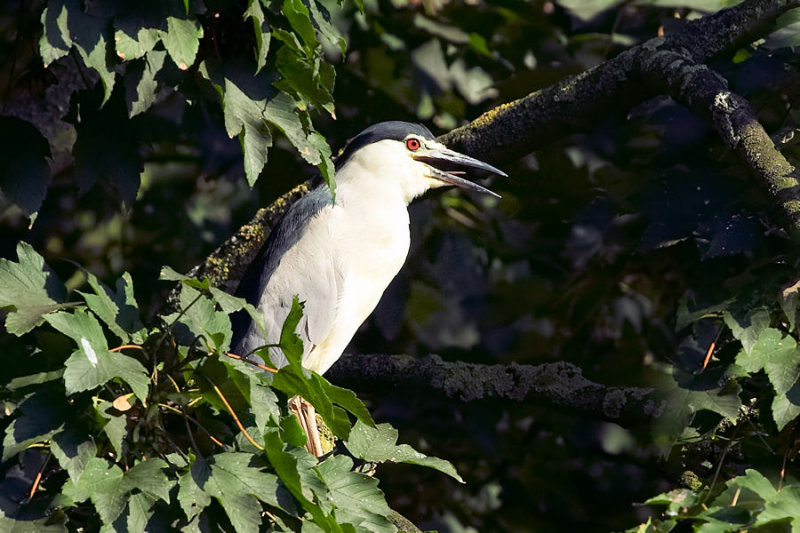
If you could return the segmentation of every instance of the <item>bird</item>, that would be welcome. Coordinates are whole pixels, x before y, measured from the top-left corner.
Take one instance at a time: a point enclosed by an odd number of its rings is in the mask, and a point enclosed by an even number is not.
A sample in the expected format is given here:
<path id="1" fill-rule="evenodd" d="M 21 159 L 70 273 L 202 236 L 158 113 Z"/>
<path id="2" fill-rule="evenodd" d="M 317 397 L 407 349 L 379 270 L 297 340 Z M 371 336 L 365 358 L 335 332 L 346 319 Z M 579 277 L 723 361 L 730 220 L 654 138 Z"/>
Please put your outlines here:
<path id="1" fill-rule="evenodd" d="M 421 124 L 389 120 L 371 125 L 348 141 L 335 163 L 335 198 L 326 183 L 316 187 L 292 205 L 273 230 L 243 277 L 236 292 L 264 316 L 264 330 L 246 314 L 240 313 L 233 325 L 232 352 L 256 361 L 261 359 L 254 352 L 268 345 L 271 363 L 279 368 L 287 364 L 287 360 L 276 344 L 295 297 L 304 303 L 304 314 L 296 330 L 304 345 L 302 366 L 322 375 L 338 360 L 358 329 L 375 308 L 385 290 L 404 264 L 410 247 L 408 204 L 429 190 L 450 185 L 498 197 L 496 193 L 461 176 L 469 169 L 507 176 L 504 172 L 482 161 L 450 149 L 436 141 L 430 130 Z M 321 456 L 313 406 L 296 396 L 289 402 L 308 437 L 307 450 Z"/>

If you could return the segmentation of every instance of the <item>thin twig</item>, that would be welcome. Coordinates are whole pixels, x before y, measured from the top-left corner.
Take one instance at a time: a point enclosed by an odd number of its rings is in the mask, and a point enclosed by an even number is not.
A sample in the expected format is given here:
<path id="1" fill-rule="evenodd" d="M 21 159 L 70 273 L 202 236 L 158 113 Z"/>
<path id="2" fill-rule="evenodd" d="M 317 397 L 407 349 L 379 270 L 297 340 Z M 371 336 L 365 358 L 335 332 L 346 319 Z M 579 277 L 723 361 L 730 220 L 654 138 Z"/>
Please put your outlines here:
<path id="1" fill-rule="evenodd" d="M 224 447 L 224 443 L 215 437 L 196 419 L 186 413 L 182 410 L 167 404 L 159 403 L 158 406 L 164 408 L 185 417 L 192 422 L 209 437 L 210 440 L 220 447 Z"/>
<path id="2" fill-rule="evenodd" d="M 273 373 L 277 373 L 278 371 L 277 369 L 267 366 L 257 362 L 238 355 L 234 354 L 230 352 L 224 352 L 226 356 L 238 360 L 243 361 L 257 367 L 262 370 Z"/>
<path id="3" fill-rule="evenodd" d="M 143 347 L 139 345 L 131 344 L 125 344 L 118 346 L 109 350 L 109 351 L 114 352 L 118 352 L 124 349 L 134 349 L 143 350 Z"/>
<path id="4" fill-rule="evenodd" d="M 35 478 L 32 486 L 29 492 L 27 501 L 30 502 L 33 498 L 41 482 L 42 476 L 43 478 L 43 473 L 49 461 L 51 454 L 48 453 L 44 461 Z"/>
<path id="5" fill-rule="evenodd" d="M 263 446 L 259 445 L 247 431 L 235 413 L 227 400 L 220 390 L 216 385 L 212 383 L 212 386 L 217 394 L 223 402 L 229 412 L 234 419 L 239 429 L 253 446 L 260 450 L 264 450 Z"/>

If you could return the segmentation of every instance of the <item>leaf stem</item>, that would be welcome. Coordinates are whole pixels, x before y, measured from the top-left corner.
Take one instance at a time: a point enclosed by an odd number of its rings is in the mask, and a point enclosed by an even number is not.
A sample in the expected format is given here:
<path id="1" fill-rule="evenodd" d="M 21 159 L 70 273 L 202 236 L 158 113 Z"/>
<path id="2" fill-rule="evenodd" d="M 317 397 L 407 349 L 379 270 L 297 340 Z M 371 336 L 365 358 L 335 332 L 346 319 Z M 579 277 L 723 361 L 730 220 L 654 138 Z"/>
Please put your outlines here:
<path id="1" fill-rule="evenodd" d="M 263 451 L 264 447 L 258 444 L 253 438 L 247 431 L 235 413 L 227 400 L 221 391 L 216 385 L 212 383 L 212 386 L 219 397 L 222 401 L 229 412 L 240 430 L 244 435 L 250 443 L 258 449 Z"/>

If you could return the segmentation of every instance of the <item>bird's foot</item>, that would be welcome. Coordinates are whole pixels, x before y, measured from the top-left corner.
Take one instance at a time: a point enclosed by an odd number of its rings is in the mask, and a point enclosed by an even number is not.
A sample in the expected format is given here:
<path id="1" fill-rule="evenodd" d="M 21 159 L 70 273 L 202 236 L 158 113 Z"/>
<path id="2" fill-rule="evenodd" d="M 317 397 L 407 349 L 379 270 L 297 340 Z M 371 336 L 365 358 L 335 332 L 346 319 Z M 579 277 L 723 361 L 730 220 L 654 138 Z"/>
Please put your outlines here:
<path id="1" fill-rule="evenodd" d="M 313 454 L 316 458 L 324 455 L 323 451 L 316 420 L 315 407 L 300 396 L 293 396 L 288 403 L 289 409 L 295 414 L 301 427 L 307 436 L 306 447 L 309 453 Z"/>

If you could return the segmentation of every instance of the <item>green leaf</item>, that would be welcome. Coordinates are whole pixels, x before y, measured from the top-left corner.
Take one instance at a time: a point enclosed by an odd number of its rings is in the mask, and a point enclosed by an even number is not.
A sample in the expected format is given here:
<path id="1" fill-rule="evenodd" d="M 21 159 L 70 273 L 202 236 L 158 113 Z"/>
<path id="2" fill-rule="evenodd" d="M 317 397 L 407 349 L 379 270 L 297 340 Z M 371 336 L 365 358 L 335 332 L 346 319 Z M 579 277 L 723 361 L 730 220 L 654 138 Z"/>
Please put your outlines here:
<path id="1" fill-rule="evenodd" d="M 9 332 L 19 336 L 29 331 L 43 322 L 43 315 L 60 308 L 59 302 L 65 297 L 65 288 L 52 272 L 45 264 L 43 258 L 27 243 L 20 241 L 16 248 L 19 263 L 0 258 L 0 308 L 13 308 L 6 318 L 6 327 Z"/>
<path id="2" fill-rule="evenodd" d="M 746 469 L 745 475 L 736 477 L 728 483 L 731 486 L 737 486 L 749 489 L 764 500 L 769 500 L 775 497 L 777 493 L 771 482 L 758 471 L 753 469 Z"/>
<path id="3" fill-rule="evenodd" d="M 800 414 L 800 383 L 795 383 L 790 390 L 785 393 L 776 394 L 771 406 L 773 418 L 779 431 L 782 431 L 788 423 L 796 419 Z"/>
<path id="4" fill-rule="evenodd" d="M 304 349 L 303 341 L 296 332 L 297 327 L 303 315 L 303 311 L 304 303 L 301 303 L 297 295 L 294 295 L 291 308 L 283 324 L 280 336 L 279 344 L 290 365 L 297 366 L 301 366 Z"/>
<path id="5" fill-rule="evenodd" d="M 116 291 L 113 291 L 100 281 L 91 273 L 87 273 L 89 286 L 94 290 L 94 294 L 81 293 L 86 301 L 88 306 L 124 343 L 133 338 L 134 342 L 143 343 L 145 336 L 145 329 L 140 320 L 137 303 L 134 297 L 131 275 L 126 272 L 116 283 Z"/>
<path id="6" fill-rule="evenodd" d="M 177 498 L 182 509 L 186 515 L 187 519 L 191 520 L 202 512 L 211 502 L 211 496 L 203 490 L 202 486 L 206 483 L 211 474 L 210 468 L 207 462 L 201 458 L 197 458 L 192 464 L 190 470 L 181 476 L 178 481 L 179 488 Z"/>
<path id="7" fill-rule="evenodd" d="M 342 407 L 354 415 L 359 421 L 372 427 L 375 425 L 373 420 L 368 410 L 364 404 L 353 391 L 332 384 L 323 377 L 314 373 L 312 378 L 315 382 L 315 386 L 333 403 Z"/>
<path id="8" fill-rule="evenodd" d="M 127 488 L 124 482 L 124 472 L 115 464 L 109 465 L 103 458 L 92 458 L 87 464 L 85 469 L 78 482 L 68 481 L 64 487 L 63 491 L 78 503 L 90 498 L 103 522 L 110 524 L 116 520 L 125 509 Z"/>
<path id="9" fill-rule="evenodd" d="M 0 193 L 19 207 L 26 216 L 33 217 L 38 211 L 45 197 L 50 176 L 50 170 L 46 160 L 50 155 L 50 149 L 47 141 L 31 123 L 14 117 L 0 117 Z"/>
<path id="10" fill-rule="evenodd" d="M 125 99 L 129 117 L 133 117 L 148 110 L 155 102 L 159 86 L 156 80 L 156 76 L 163 68 L 167 53 L 159 50 L 153 50 L 142 59 L 135 62 L 129 67 L 125 79 L 126 94 Z"/>
<path id="11" fill-rule="evenodd" d="M 695 390 L 678 385 L 672 378 L 660 385 L 666 399 L 666 405 L 662 415 L 655 423 L 654 430 L 659 445 L 664 449 L 672 445 L 673 441 L 680 436 L 698 411 L 705 410 L 717 413 L 727 420 L 733 423 L 737 418 L 742 404 L 738 394 L 719 387 L 709 387 L 703 384 L 694 385 L 690 383 L 686 386 L 695 386 L 700 390 Z"/>
<path id="12" fill-rule="evenodd" d="M 137 27 L 135 35 L 131 35 L 126 31 L 122 29 L 117 29 L 114 34 L 116 54 L 122 61 L 129 61 L 147 56 L 151 53 L 158 42 L 160 38 L 160 33 L 156 28 L 146 27 Z"/>
<path id="13" fill-rule="evenodd" d="M 349 439 L 344 443 L 348 450 L 357 458 L 369 462 L 378 462 L 409 463 L 436 469 L 452 477 L 462 483 L 464 482 L 450 462 L 442 459 L 427 456 L 415 450 L 410 446 L 406 444 L 397 445 L 398 431 L 388 424 L 381 424 L 373 427 L 358 421 L 351 431 Z"/>
<path id="14" fill-rule="evenodd" d="M 127 531 L 149 531 L 148 527 L 148 523 L 156 511 L 154 507 L 155 501 L 150 497 L 143 493 L 130 494 L 128 501 Z"/>
<path id="15" fill-rule="evenodd" d="M 311 132 L 308 137 L 310 146 L 320 154 L 321 160 L 317 167 L 326 183 L 330 189 L 333 201 L 335 202 L 335 193 L 336 189 L 335 176 L 335 167 L 331 158 L 331 150 L 325 138 L 320 134 L 316 132 Z"/>
<path id="16" fill-rule="evenodd" d="M 249 185 L 252 187 L 266 164 L 268 150 L 272 145 L 272 137 L 264 117 L 265 100 L 253 100 L 232 80 L 225 78 L 224 87 L 222 91 L 224 118 L 226 130 L 230 137 L 238 136 L 242 147 L 244 158 L 245 172 Z"/>
<path id="17" fill-rule="evenodd" d="M 740 317 L 734 317 L 732 313 L 728 310 L 723 311 L 723 319 L 725 323 L 730 329 L 735 338 L 741 342 L 745 352 L 749 354 L 753 349 L 760 335 L 770 324 L 770 318 L 769 311 L 765 308 L 760 307 L 753 309 L 749 309 Z"/>
<path id="18" fill-rule="evenodd" d="M 315 31 L 311 21 L 308 9 L 301 0 L 284 0 L 282 10 L 292 28 L 303 41 L 307 58 L 315 58 L 315 52 L 319 46 Z"/>
<path id="19" fill-rule="evenodd" d="M 16 410 L 19 414 L 8 426 L 5 431 L 2 460 L 4 461 L 24 450 L 33 443 L 48 439 L 63 425 L 67 410 L 62 393 L 50 388 L 45 388 L 38 390 L 20 403 Z"/>
<path id="20" fill-rule="evenodd" d="M 271 465 L 286 488 L 301 504 L 304 509 L 310 513 L 317 524 L 322 525 L 330 522 L 327 513 L 320 507 L 327 502 L 324 498 L 319 499 L 319 505 L 309 499 L 312 495 L 306 493 L 300 472 L 308 470 L 298 466 L 298 458 L 284 450 L 284 446 L 277 429 L 273 428 L 264 434 L 265 447 L 264 451 Z M 299 453 L 304 453 L 306 457 L 314 461 L 311 455 L 303 449 Z M 311 480 L 306 477 L 306 483 Z"/>
<path id="21" fill-rule="evenodd" d="M 125 415 L 117 415 L 112 413 L 113 407 L 112 403 L 96 397 L 93 398 L 95 411 L 101 418 L 106 420 L 105 424 L 102 428 L 114 450 L 118 456 L 122 456 L 124 451 L 123 445 L 123 441 L 127 434 L 127 419 Z"/>
<path id="22" fill-rule="evenodd" d="M 93 440 L 86 435 L 81 435 L 74 427 L 68 427 L 54 435 L 51 441 L 51 450 L 61 466 L 66 470 L 73 482 L 77 483 L 80 477 L 89 461 L 97 455 L 97 448 Z"/>
<path id="23" fill-rule="evenodd" d="M 749 353 L 743 350 L 736 357 L 736 363 L 750 373 L 754 373 L 764 368 L 774 388 L 779 395 L 787 392 L 796 382 L 800 374 L 800 351 L 795 340 L 789 336 L 784 336 L 778 329 L 768 328 L 761 332 Z"/>
<path id="24" fill-rule="evenodd" d="M 794 531 L 800 526 L 800 487 L 796 486 L 787 486 L 775 494 L 774 498 L 766 503 L 763 511 L 757 515 L 754 525 L 757 527 L 774 522 L 783 521 L 791 523 L 791 530 Z"/>
<path id="25" fill-rule="evenodd" d="M 784 287 L 780 293 L 779 302 L 784 313 L 789 323 L 790 330 L 794 330 L 796 326 L 798 306 L 800 303 L 798 296 L 800 293 L 800 279 Z"/>
<path id="26" fill-rule="evenodd" d="M 271 37 L 269 30 L 269 26 L 266 22 L 266 18 L 263 12 L 260 0 L 249 0 L 247 9 L 244 14 L 245 19 L 251 18 L 254 29 L 254 34 L 256 38 L 256 48 L 255 53 L 257 66 L 256 71 L 256 75 L 265 66 Z"/>
<path id="27" fill-rule="evenodd" d="M 39 42 L 39 51 L 46 69 L 52 63 L 62 57 L 66 56 L 72 46 L 72 42 L 67 25 L 68 15 L 68 9 L 64 2 L 56 0 L 51 0 L 47 8 L 43 11 L 41 19 L 42 25 L 44 30 Z"/>
<path id="28" fill-rule="evenodd" d="M 55 328 L 73 339 L 78 345 L 79 349 L 72 354 L 65 363 L 64 380 L 68 394 L 96 388 L 117 377 L 128 383 L 132 390 L 144 404 L 147 400 L 149 378 L 146 369 L 139 361 L 123 354 L 109 351 L 101 326 L 93 316 L 82 310 L 77 310 L 73 313 L 61 312 L 46 317 L 47 321 Z"/>
<path id="29" fill-rule="evenodd" d="M 676 324 L 675 329 L 678 331 L 704 318 L 718 318 L 730 305 L 733 300 L 728 300 L 718 304 L 704 308 L 690 311 L 689 308 L 688 296 L 684 295 L 680 300 L 676 314 Z"/>
<path id="30" fill-rule="evenodd" d="M 335 406 L 325 392 L 321 384 L 323 379 L 317 380 L 309 376 L 310 372 L 298 366 L 290 364 L 281 368 L 273 377 L 273 387 L 283 392 L 289 396 L 299 395 L 312 404 L 333 433 L 342 439 L 346 439 L 350 431 L 350 421 L 346 413 L 342 408 Z"/>
<path id="31" fill-rule="evenodd" d="M 330 492 L 330 499 L 335 507 L 334 516 L 338 522 L 351 524 L 357 527 L 359 531 L 365 531 L 377 533 L 393 533 L 398 530 L 388 518 L 392 512 L 385 500 L 383 493 L 378 488 L 378 480 L 363 474 L 352 472 L 353 463 L 351 458 L 341 455 L 334 455 L 315 467 Z"/>
<path id="32" fill-rule="evenodd" d="M 167 32 L 161 31 L 161 39 L 172 61 L 182 70 L 186 70 L 194 63 L 199 46 L 199 41 L 203 34 L 203 30 L 195 20 L 192 20 L 171 16 L 167 18 Z"/>
<path id="33" fill-rule="evenodd" d="M 155 458 L 145 460 L 141 461 L 125 472 L 125 485 L 128 491 L 135 489 L 168 503 L 170 499 L 169 493 L 171 486 L 175 483 L 170 481 L 164 473 L 163 470 L 168 468 L 168 464 L 161 459 Z"/>
<path id="34" fill-rule="evenodd" d="M 181 290 L 179 300 L 183 314 L 178 316 L 174 315 L 177 319 L 175 326 L 176 337 L 181 344 L 189 346 L 196 338 L 202 337 L 214 344 L 216 349 L 220 351 L 226 350 L 229 346 L 232 335 L 231 322 L 226 312 L 217 310 L 214 301 L 197 290 L 184 284 Z M 169 322 L 173 317 L 164 317 Z"/>
<path id="35" fill-rule="evenodd" d="M 280 483 L 276 475 L 262 471 L 262 467 L 256 464 L 256 456 L 246 453 L 229 452 L 214 455 L 211 465 L 212 476 L 208 479 L 211 483 L 210 492 L 226 509 L 233 523 L 231 513 L 235 513 L 238 507 L 248 502 L 247 506 L 253 508 L 251 497 L 255 498 L 275 508 L 279 508 L 292 515 L 297 515 L 294 503 L 288 491 Z"/>
<path id="36" fill-rule="evenodd" d="M 261 523 L 261 508 L 257 500 L 296 516 L 296 512 L 293 501 L 289 493 L 279 482 L 277 476 L 263 471 L 255 462 L 256 457 L 252 454 L 235 452 L 215 454 L 208 462 L 198 458 L 192 465 L 191 472 L 181 477 L 178 498 L 187 517 L 192 518 L 210 503 L 210 497 L 215 498 L 222 506 L 237 531 L 258 531 Z"/>

